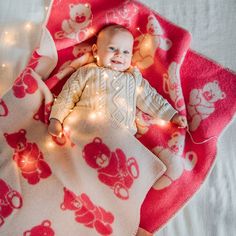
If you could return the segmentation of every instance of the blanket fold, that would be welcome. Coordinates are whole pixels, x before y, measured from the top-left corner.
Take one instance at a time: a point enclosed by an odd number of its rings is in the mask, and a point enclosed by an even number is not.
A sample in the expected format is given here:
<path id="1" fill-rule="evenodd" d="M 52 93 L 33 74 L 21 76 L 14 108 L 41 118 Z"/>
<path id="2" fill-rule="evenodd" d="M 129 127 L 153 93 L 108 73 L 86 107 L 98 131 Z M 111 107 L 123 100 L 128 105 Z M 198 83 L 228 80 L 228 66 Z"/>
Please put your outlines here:
<path id="1" fill-rule="evenodd" d="M 161 228 L 187 203 L 200 187 L 212 168 L 215 160 L 217 139 L 236 113 L 236 75 L 210 60 L 189 49 L 191 37 L 187 31 L 173 24 L 160 15 L 137 1 L 125 0 L 112 1 L 100 0 L 53 0 L 51 6 L 39 47 L 33 53 L 28 65 L 15 81 L 14 85 L 0 100 L 0 235 L 29 235 L 34 232 L 41 233 L 47 230 L 53 235 L 97 235 L 135 235 L 139 225 L 152 233 Z M 48 120 L 54 97 L 58 94 L 68 77 L 58 79 L 56 75 L 74 59 L 90 52 L 97 33 L 103 26 L 114 23 L 120 24 L 128 28 L 133 33 L 135 40 L 132 65 L 139 67 L 145 79 L 182 114 L 187 116 L 189 134 L 186 129 L 181 129 L 171 124 L 152 118 L 140 111 L 135 115 L 138 131 L 136 138 L 130 135 L 124 128 L 105 117 L 96 120 L 87 118 L 91 111 L 87 110 L 78 114 L 76 108 L 65 121 L 65 134 L 60 138 L 51 137 L 47 132 Z M 195 144 L 190 136 L 197 142 L 202 144 Z"/>

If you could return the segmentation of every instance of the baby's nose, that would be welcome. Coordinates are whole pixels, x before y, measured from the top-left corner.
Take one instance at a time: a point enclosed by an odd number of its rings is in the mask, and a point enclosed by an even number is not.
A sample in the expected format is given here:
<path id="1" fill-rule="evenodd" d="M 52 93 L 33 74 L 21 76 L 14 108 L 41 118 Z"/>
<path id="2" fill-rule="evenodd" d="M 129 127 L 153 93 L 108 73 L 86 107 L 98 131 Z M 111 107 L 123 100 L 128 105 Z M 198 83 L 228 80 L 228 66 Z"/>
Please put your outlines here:
<path id="1" fill-rule="evenodd" d="M 118 48 L 116 51 L 115 49 L 115 55 L 117 56 L 121 56 L 121 52 Z"/>

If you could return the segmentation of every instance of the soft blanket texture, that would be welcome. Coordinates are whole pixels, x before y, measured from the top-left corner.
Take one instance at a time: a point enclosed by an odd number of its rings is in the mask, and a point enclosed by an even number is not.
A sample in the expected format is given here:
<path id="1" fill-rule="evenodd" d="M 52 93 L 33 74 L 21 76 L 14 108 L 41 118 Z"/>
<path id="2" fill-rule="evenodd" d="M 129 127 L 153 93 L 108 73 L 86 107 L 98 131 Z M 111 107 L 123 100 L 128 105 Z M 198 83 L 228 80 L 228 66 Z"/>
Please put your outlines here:
<path id="1" fill-rule="evenodd" d="M 136 64 L 141 67 L 146 78 L 161 92 L 168 95 L 175 107 L 184 113 L 186 106 L 190 124 L 190 128 L 195 139 L 201 141 L 213 136 L 218 136 L 222 130 L 231 118 L 235 110 L 235 80 L 234 75 L 217 66 L 196 54 L 192 52 L 188 52 L 182 67 L 181 80 L 179 76 L 179 69 L 185 53 L 188 48 L 188 39 L 189 35 L 184 31 L 172 25 L 148 9 L 141 6 L 142 11 L 140 15 L 134 14 L 137 19 L 147 19 L 132 26 L 137 39 L 137 45 L 134 59 Z M 144 203 L 142 214 L 142 225 L 148 229 L 153 230 L 159 227 L 182 206 L 191 195 L 197 190 L 210 168 L 215 156 L 215 146 L 216 140 L 212 140 L 200 146 L 194 144 L 184 130 L 179 130 L 174 127 L 169 126 L 161 127 L 147 117 L 139 113 L 139 119 L 140 129 L 139 136 L 140 140 L 163 160 L 169 168 L 163 178 L 150 191 Z M 123 2 L 119 2 L 117 13 L 120 17 L 117 17 L 114 9 L 114 18 L 116 23 L 126 24 L 127 22 L 121 20 L 122 13 L 127 14 L 128 5 L 133 3 Z M 145 41 L 154 42 L 151 52 L 156 50 L 155 59 L 151 54 L 143 55 L 141 46 L 146 46 Z M 71 31 L 71 36 L 67 38 L 58 38 L 57 44 L 59 49 L 64 43 L 65 47 L 71 44 L 71 37 L 75 37 Z M 92 25 L 109 23 L 97 20 L 96 15 L 98 14 L 95 9 L 102 10 L 97 7 L 93 8 L 93 3 L 91 3 L 93 18 Z M 2 116 L 6 115 L 7 111 L 7 106 L 4 97 L 1 101 L 2 111 Z M 159 33 L 152 35 L 154 30 L 149 30 L 148 25 L 153 25 Z M 207 102 L 211 97 L 209 90 L 214 93 L 215 97 L 213 101 Z M 170 156 L 174 162 L 173 169 L 167 160 Z M 22 76 L 25 85 L 30 79 L 26 76 Z M 224 111 L 227 115 L 222 118 L 218 115 Z M 212 120 L 220 125 L 216 127 L 212 125 Z M 139 4 L 131 7 L 135 11 L 136 7 L 140 7 Z M 18 79 L 18 83 L 15 87 L 22 88 Z M 32 93 L 32 89 L 26 89 L 26 92 Z M 55 10 L 58 3 L 54 1 Z M 126 4 L 126 8 L 122 8 L 122 4 Z M 224 104 L 233 104 L 229 107 Z M 188 162 L 187 163 L 181 158 L 185 158 Z M 54 21 L 49 19 L 49 24 Z M 149 50 L 145 49 L 144 54 Z M 140 31 L 144 34 L 140 36 Z M 62 61 L 66 60 L 65 56 Z"/>

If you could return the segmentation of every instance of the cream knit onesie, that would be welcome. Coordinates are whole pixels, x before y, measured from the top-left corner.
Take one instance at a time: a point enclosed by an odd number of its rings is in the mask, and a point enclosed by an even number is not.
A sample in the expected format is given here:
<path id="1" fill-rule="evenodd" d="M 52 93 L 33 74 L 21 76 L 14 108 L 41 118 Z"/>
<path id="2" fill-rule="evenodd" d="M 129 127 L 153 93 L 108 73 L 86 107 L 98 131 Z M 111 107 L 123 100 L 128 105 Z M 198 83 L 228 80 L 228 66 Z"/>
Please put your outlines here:
<path id="1" fill-rule="evenodd" d="M 99 111 L 108 116 L 112 119 L 127 127 L 131 134 L 135 134 L 137 132 L 137 128 L 135 122 L 136 106 L 137 108 L 155 118 L 160 118 L 164 120 L 169 121 L 177 112 L 161 95 L 157 93 L 155 89 L 150 86 L 147 80 L 143 79 L 141 74 L 137 68 L 132 72 L 120 72 L 108 68 L 100 67 L 93 63 L 91 63 L 78 69 L 68 80 L 65 84 L 61 92 L 54 103 L 51 111 L 50 118 L 54 118 L 58 120 L 62 123 L 74 107 L 78 108 L 87 108 L 95 111 Z"/>

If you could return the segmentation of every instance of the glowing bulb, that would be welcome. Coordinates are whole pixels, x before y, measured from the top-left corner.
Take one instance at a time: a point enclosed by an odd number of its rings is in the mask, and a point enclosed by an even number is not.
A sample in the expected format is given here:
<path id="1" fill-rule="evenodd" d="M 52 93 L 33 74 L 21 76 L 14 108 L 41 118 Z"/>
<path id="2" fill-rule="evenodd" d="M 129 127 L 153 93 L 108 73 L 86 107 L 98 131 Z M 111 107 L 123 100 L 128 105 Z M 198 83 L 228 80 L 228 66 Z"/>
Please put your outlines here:
<path id="1" fill-rule="evenodd" d="M 97 116 L 96 113 L 97 112 L 91 112 L 89 116 L 90 121 L 91 120 L 95 120 Z"/>
<path id="2" fill-rule="evenodd" d="M 106 73 L 104 73 L 104 79 L 108 79 L 108 74 Z"/>
<path id="3" fill-rule="evenodd" d="M 137 95 L 138 94 L 140 94 L 142 92 L 143 88 L 140 86 L 136 88 Z"/>
<path id="4" fill-rule="evenodd" d="M 32 25 L 29 21 L 29 23 L 26 23 L 24 28 L 26 29 L 24 30 L 30 31 L 32 29 Z"/>
<path id="5" fill-rule="evenodd" d="M 89 29 L 90 34 L 94 34 L 95 32 L 96 31 L 92 28 Z"/>
<path id="6" fill-rule="evenodd" d="M 157 120 L 157 125 L 161 126 L 165 126 L 169 123 L 167 121 L 160 119 Z"/>
<path id="7" fill-rule="evenodd" d="M 63 130 L 68 133 L 70 130 L 69 126 L 65 126 L 64 128 L 63 126 Z"/>
<path id="8" fill-rule="evenodd" d="M 4 62 L 1 66 L 2 68 L 6 68 L 6 64 Z"/>
<path id="9" fill-rule="evenodd" d="M 49 148 L 54 148 L 55 145 L 53 141 L 49 140 L 46 142 L 46 146 Z"/>
<path id="10" fill-rule="evenodd" d="M 88 85 L 84 86 L 87 88 L 90 86 Z"/>
<path id="11" fill-rule="evenodd" d="M 5 31 L 3 36 L 3 40 L 5 44 L 10 45 L 14 45 L 15 43 L 15 41 L 14 34 L 7 31 Z"/>

